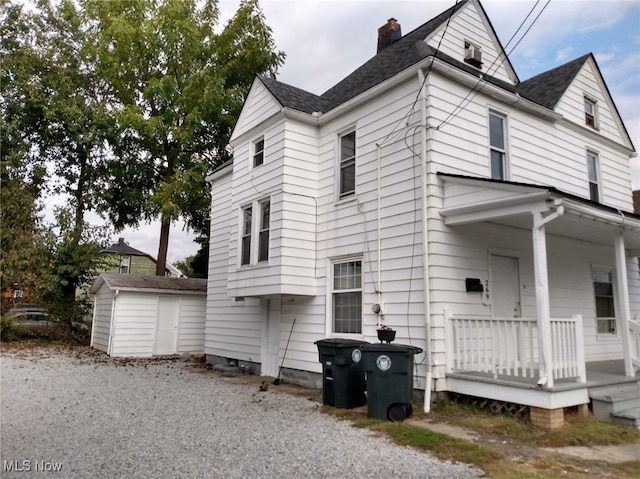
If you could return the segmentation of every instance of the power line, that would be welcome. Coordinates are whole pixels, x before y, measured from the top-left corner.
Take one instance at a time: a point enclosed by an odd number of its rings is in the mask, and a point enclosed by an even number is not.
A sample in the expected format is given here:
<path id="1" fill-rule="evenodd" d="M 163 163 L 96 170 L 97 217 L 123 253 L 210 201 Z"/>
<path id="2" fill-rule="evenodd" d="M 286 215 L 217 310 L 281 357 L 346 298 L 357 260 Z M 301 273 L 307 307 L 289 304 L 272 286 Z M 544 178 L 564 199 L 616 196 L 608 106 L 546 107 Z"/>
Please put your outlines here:
<path id="1" fill-rule="evenodd" d="M 443 121 L 436 127 L 436 131 L 440 129 L 452 120 L 466 107 L 485 86 L 481 82 L 483 75 L 481 77 L 470 91 Z M 504 62 L 525 37 L 550 3 L 550 0 L 547 0 L 547 2 L 521 37 L 508 53 L 504 53 L 503 57 L 496 67 L 496 71 Z M 538 0 L 526 16 L 516 31 L 506 45 L 507 47 L 527 21 L 539 3 L 539 0 Z M 498 55 L 494 60 L 487 70 L 488 75 L 489 71 L 493 66 L 501 55 Z"/>

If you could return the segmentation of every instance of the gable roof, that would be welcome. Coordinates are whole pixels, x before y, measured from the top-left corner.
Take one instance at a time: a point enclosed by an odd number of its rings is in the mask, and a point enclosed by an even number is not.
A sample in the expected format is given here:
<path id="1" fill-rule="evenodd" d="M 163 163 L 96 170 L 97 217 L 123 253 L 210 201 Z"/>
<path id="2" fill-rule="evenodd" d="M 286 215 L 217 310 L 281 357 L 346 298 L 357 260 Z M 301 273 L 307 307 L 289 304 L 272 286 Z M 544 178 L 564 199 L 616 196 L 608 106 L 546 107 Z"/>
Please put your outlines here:
<path id="1" fill-rule="evenodd" d="M 524 97 L 549 109 L 553 110 L 584 65 L 592 55 L 587 54 L 565 64 L 535 76 L 519 84 L 516 90 Z"/>
<path id="2" fill-rule="evenodd" d="M 113 253 L 132 256 L 145 256 L 153 259 L 150 255 L 141 251 L 131 247 L 123 241 L 119 241 L 106 248 L 101 250 L 100 253 Z"/>
<path id="3" fill-rule="evenodd" d="M 90 293 L 95 294 L 104 283 L 111 290 L 136 291 L 159 292 L 167 294 L 206 294 L 207 286 L 207 280 L 203 279 L 160 276 L 129 275 L 113 273 L 102 273 L 91 287 Z"/>
<path id="4" fill-rule="evenodd" d="M 282 106 L 291 108 L 300 111 L 311 114 L 318 111 L 322 112 L 328 109 L 329 102 L 325 99 L 319 96 L 296 87 L 286 84 L 265 76 L 260 75 L 259 79 Z"/>

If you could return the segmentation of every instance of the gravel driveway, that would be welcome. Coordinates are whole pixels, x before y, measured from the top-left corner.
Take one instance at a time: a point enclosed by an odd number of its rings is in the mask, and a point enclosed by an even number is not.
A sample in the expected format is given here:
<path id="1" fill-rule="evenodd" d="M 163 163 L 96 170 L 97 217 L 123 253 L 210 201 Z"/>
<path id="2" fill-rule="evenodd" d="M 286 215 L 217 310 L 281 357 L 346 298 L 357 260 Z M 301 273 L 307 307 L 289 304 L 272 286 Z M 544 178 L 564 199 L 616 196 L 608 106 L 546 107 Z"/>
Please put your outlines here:
<path id="1" fill-rule="evenodd" d="M 471 478 L 482 477 L 482 473 L 462 465 L 442 462 L 426 454 L 396 445 L 320 412 L 318 403 L 292 395 L 260 391 L 245 384 L 239 384 L 214 374 L 201 374 L 181 361 L 118 361 L 99 354 L 51 347 L 39 347 L 31 349 L 3 349 L 1 356 L 1 440 L 2 478 L 246 478 Z"/>

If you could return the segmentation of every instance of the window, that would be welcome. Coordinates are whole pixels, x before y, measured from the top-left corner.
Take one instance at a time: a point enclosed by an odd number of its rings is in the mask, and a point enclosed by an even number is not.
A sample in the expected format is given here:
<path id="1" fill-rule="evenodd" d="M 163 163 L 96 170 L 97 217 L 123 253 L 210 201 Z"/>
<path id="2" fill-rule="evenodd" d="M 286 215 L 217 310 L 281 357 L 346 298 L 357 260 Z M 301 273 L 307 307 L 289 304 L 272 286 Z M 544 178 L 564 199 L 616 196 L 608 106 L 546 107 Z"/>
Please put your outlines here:
<path id="1" fill-rule="evenodd" d="M 611 271 L 593 270 L 592 275 L 594 290 L 596 315 L 597 329 L 597 334 L 616 333 L 615 326 L 616 328 L 613 290 L 612 274 Z"/>
<path id="2" fill-rule="evenodd" d="M 504 180 L 506 179 L 506 153 L 505 130 L 505 119 L 504 117 L 494 113 L 489 113 L 489 125 L 490 147 L 490 161 L 491 179 Z"/>
<path id="3" fill-rule="evenodd" d="M 252 207 L 248 206 L 243 209 L 242 220 L 242 229 L 241 252 L 241 265 L 245 265 L 250 264 L 251 258 L 252 215 Z"/>
<path id="4" fill-rule="evenodd" d="M 120 268 L 120 274 L 129 274 L 130 272 L 130 257 L 128 256 L 123 256 L 121 257 Z"/>
<path id="5" fill-rule="evenodd" d="M 362 265 L 360 260 L 336 263 L 333 264 L 333 314 L 334 332 L 339 333 L 351 333 L 360 334 L 362 330 Z"/>
<path id="6" fill-rule="evenodd" d="M 600 199 L 600 193 L 599 170 L 599 165 L 598 156 L 595 152 L 587 151 L 587 157 L 588 175 L 589 187 L 590 199 L 599 203 Z"/>
<path id="7" fill-rule="evenodd" d="M 262 165 L 264 162 L 264 138 L 262 138 L 254 142 L 254 146 L 253 165 L 255 167 Z"/>
<path id="8" fill-rule="evenodd" d="M 260 228 L 258 238 L 259 238 L 258 245 L 258 261 L 266 261 L 269 257 L 269 239 L 270 217 L 270 200 L 265 200 L 260 203 Z"/>
<path id="9" fill-rule="evenodd" d="M 597 102 L 591 98 L 584 96 L 585 121 L 586 125 L 587 125 L 597 130 Z"/>
<path id="10" fill-rule="evenodd" d="M 340 160 L 339 197 L 343 198 L 355 194 L 355 170 L 356 172 L 355 158 L 356 146 L 355 131 L 353 131 L 340 137 Z"/>

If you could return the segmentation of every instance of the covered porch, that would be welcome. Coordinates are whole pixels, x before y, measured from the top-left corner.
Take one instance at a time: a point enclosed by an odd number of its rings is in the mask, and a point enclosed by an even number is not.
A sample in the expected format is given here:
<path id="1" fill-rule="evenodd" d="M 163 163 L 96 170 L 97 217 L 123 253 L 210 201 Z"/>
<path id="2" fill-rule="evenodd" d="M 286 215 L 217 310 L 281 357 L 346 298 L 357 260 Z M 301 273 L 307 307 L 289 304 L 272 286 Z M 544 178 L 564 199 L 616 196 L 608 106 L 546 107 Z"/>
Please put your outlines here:
<path id="1" fill-rule="evenodd" d="M 640 271 L 637 260 L 640 255 L 640 216 L 625 212 L 570 195 L 551 187 L 490 180 L 456 175 L 440 174 L 443 184 L 444 207 L 439 211 L 448 227 L 481 223 L 498 224 L 530 232 L 528 248 L 532 249 L 535 304 L 528 317 L 492 317 L 453 314 L 445 307 L 447 391 L 518 403 L 546 409 L 553 409 L 589 403 L 589 389 L 601 385 L 639 381 L 636 373 L 640 366 L 640 306 L 636 300 L 631 307 L 629 279 L 635 280 L 634 289 L 640 287 Z M 611 251 L 610 257 L 602 260 L 612 264 L 613 302 L 615 306 L 615 317 L 611 318 L 612 330 L 620 345 L 619 357 L 610 361 L 588 361 L 585 351 L 583 316 L 577 311 L 569 317 L 552 317 L 551 310 L 547 242 L 548 236 L 589 243 L 590 247 Z M 593 305 L 592 321 L 598 316 Z"/>

